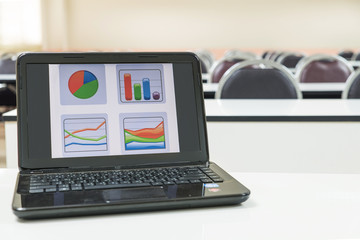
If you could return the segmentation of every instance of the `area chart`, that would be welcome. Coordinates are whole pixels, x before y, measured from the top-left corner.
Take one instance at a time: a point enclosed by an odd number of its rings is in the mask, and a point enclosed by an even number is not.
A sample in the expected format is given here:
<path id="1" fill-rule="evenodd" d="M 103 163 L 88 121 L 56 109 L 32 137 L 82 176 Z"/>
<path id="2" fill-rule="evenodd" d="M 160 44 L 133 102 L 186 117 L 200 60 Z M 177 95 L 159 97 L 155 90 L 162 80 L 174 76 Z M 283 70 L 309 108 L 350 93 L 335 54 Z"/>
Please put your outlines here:
<path id="1" fill-rule="evenodd" d="M 165 149 L 165 142 L 164 121 L 162 117 L 155 117 L 151 118 L 125 118 L 124 121 L 125 150 L 135 150 L 158 149 Z"/>

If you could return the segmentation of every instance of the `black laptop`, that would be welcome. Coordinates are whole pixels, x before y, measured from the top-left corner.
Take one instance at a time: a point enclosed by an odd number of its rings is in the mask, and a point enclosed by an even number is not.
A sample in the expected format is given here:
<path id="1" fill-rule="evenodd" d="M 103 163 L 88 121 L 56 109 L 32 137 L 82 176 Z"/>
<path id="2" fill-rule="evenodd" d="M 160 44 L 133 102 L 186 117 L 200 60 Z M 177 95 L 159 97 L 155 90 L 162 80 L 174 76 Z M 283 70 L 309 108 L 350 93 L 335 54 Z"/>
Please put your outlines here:
<path id="1" fill-rule="evenodd" d="M 200 65 L 197 57 L 191 53 L 30 53 L 19 56 L 17 64 L 18 144 L 19 172 L 12 205 L 14 214 L 21 218 L 41 218 L 128 212 L 238 204 L 248 199 L 250 191 L 218 166 L 209 161 L 209 157 Z"/>

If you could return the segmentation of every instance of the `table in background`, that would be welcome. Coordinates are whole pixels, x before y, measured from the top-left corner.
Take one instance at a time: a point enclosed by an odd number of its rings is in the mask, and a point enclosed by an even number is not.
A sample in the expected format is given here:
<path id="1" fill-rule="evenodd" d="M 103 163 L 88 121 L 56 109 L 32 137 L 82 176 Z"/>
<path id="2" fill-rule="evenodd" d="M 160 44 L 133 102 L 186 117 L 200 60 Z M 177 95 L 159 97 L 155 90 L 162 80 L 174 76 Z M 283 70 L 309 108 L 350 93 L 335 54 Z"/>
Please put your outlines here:
<path id="1" fill-rule="evenodd" d="M 210 159 L 233 171 L 290 172 L 355 173 L 360 173 L 359 149 L 360 123 L 360 100 L 334 100 L 205 100 Z"/>
<path id="2" fill-rule="evenodd" d="M 299 87 L 302 93 L 304 99 L 313 99 L 322 98 L 326 99 L 341 98 L 342 91 L 343 91 L 345 87 L 345 83 L 299 83 Z M 203 85 L 204 97 L 206 99 L 211 99 L 215 98 L 215 92 L 216 92 L 218 88 L 218 84 L 216 83 L 204 83 Z"/>
<path id="3" fill-rule="evenodd" d="M 31 221 L 18 220 L 12 212 L 11 205 L 17 170 L 13 169 L 0 169 L 0 189 L 1 193 L 0 204 L 0 226 L 2 239 L 25 239 L 29 240 L 52 239 L 75 239 L 79 238 L 88 240 L 108 238 L 161 240 L 162 239 L 186 240 L 251 239 L 352 239 L 360 237 L 360 210 L 359 206 L 360 198 L 360 174 L 299 174 L 277 173 L 244 173 L 236 172 L 230 173 L 252 191 L 249 200 L 240 205 L 233 206 L 137 213 L 93 216 Z"/>
<path id="4" fill-rule="evenodd" d="M 359 148 L 360 124 L 360 100 L 335 100 L 205 100 L 210 160 L 218 163 L 226 169 L 233 171 L 252 172 L 297 172 L 302 173 L 306 172 L 325 173 L 360 173 Z M 7 166 L 17 168 L 17 135 L 16 110 L 4 115 L 5 123 Z"/>
<path id="5" fill-rule="evenodd" d="M 10 84 L 8 83 L 15 84 L 16 82 L 16 75 L 14 74 L 0 74 L 0 83 L 1 83 Z"/>

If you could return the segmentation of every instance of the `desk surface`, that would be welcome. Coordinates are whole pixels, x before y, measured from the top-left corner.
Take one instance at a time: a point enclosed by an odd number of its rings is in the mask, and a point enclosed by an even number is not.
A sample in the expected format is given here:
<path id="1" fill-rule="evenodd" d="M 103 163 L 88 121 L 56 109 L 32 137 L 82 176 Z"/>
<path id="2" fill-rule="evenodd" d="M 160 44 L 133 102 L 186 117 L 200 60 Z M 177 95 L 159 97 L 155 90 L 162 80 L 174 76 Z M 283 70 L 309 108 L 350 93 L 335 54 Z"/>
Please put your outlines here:
<path id="1" fill-rule="evenodd" d="M 341 92 L 343 91 L 345 87 L 345 83 L 299 83 L 299 87 L 302 92 Z M 205 83 L 204 82 L 203 87 L 204 92 L 216 92 L 218 88 L 218 83 Z"/>
<path id="2" fill-rule="evenodd" d="M 23 221 L 16 218 L 11 209 L 12 197 L 17 170 L 12 169 L 0 169 L 0 191 L 2 192 L 0 200 L 0 226 L 2 239 L 11 239 L 15 237 L 19 239 L 65 239 L 71 237 L 71 239 L 102 239 L 107 236 L 124 239 L 204 239 L 328 239 L 347 239 L 360 237 L 360 210 L 359 206 L 360 198 L 360 174 L 300 174 L 256 173 L 236 173 L 232 175 L 251 189 L 252 195 L 248 201 L 238 206 L 180 210 L 142 213 L 110 215 L 44 220 L 30 221 Z"/>
<path id="3" fill-rule="evenodd" d="M 294 100 L 254 100 L 232 99 L 205 99 L 205 107 L 207 119 L 211 121 L 218 120 L 223 120 L 225 121 L 231 117 L 235 117 L 235 120 L 252 120 L 246 117 L 255 117 L 254 120 L 272 120 L 271 117 L 276 117 L 285 121 L 289 120 L 304 121 L 318 121 L 316 120 L 325 121 L 360 121 L 360 100 L 324 99 L 312 100 L 308 99 Z M 16 109 L 3 114 L 5 121 L 16 121 L 17 117 Z M 261 117 L 262 119 L 256 118 Z"/>
<path id="4" fill-rule="evenodd" d="M 210 159 L 233 171 L 252 172 L 305 172 L 350 173 L 360 173 L 359 149 L 360 117 L 360 100 L 205 100 Z M 17 167 L 17 143 L 16 110 L 4 115 L 5 122 L 7 163 L 7 167 Z"/>
<path id="5" fill-rule="evenodd" d="M 0 74 L 0 83 L 14 83 L 15 85 L 16 81 L 16 74 Z"/>
<path id="6" fill-rule="evenodd" d="M 344 100 L 340 99 L 318 100 L 261 100 L 219 99 L 206 99 L 205 102 L 207 121 L 212 121 L 283 121 L 360 121 L 360 100 Z"/>

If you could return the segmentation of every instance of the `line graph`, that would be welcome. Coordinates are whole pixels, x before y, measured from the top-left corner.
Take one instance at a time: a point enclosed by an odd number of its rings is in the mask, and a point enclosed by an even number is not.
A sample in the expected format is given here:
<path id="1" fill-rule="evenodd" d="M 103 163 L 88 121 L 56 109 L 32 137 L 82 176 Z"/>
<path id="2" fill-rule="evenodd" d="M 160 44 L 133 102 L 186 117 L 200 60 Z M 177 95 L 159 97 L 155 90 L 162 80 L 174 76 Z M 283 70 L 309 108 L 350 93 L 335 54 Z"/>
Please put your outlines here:
<path id="1" fill-rule="evenodd" d="M 107 140 L 106 119 L 101 117 L 97 118 L 67 118 L 63 120 L 64 138 L 64 152 L 80 152 L 103 151 L 107 151 Z"/>

